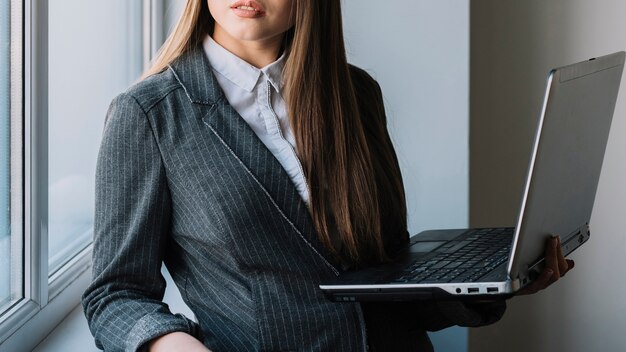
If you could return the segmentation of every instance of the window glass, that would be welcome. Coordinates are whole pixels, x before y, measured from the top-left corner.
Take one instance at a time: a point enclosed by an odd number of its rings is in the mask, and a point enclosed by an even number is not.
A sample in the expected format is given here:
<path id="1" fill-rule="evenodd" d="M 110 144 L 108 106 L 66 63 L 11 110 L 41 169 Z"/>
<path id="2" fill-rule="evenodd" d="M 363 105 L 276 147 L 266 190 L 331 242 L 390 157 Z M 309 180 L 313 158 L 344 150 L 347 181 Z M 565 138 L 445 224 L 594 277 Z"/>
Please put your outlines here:
<path id="1" fill-rule="evenodd" d="M 91 242 L 94 213 L 94 184 L 96 160 L 107 108 L 113 97 L 124 90 L 140 76 L 142 67 L 141 24 L 141 1 L 115 0 L 102 1 L 94 0 L 49 1 L 49 159 L 48 168 L 49 206 L 48 210 L 49 228 L 49 274 L 53 273 Z"/>
<path id="2" fill-rule="evenodd" d="M 10 9 L 8 0 L 0 0 L 0 313 L 5 305 L 11 300 L 11 274 L 12 268 L 11 257 L 10 188 L 10 135 L 11 118 L 10 91 L 10 49 L 11 45 L 10 38 Z"/>

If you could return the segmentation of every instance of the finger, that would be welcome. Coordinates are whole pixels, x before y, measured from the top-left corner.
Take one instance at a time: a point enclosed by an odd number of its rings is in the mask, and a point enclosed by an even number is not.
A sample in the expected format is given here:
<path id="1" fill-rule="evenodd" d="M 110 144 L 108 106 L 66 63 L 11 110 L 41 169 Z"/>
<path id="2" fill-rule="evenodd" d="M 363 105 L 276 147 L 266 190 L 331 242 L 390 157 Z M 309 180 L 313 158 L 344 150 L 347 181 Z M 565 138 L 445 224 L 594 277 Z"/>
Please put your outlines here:
<path id="1" fill-rule="evenodd" d="M 552 237 L 549 241 L 546 249 L 545 258 L 545 267 L 553 271 L 553 275 L 551 279 L 550 283 L 552 283 L 559 279 L 560 275 L 557 255 L 557 251 L 558 241 L 556 237 Z"/>
<path id="2" fill-rule="evenodd" d="M 518 294 L 521 295 L 533 294 L 545 288 L 550 285 L 554 272 L 553 270 L 545 267 L 539 277 L 528 286 L 521 290 L 520 290 Z"/>
<path id="3" fill-rule="evenodd" d="M 557 239 L 558 240 L 557 247 L 557 258 L 559 270 L 560 277 L 566 276 L 565 275 L 569 269 L 569 267 L 568 263 L 563 255 L 560 236 L 558 236 Z"/>
<path id="4" fill-rule="evenodd" d="M 575 262 L 573 260 L 567 259 L 566 260 L 567 264 L 568 262 L 568 271 L 573 269 L 575 265 Z"/>

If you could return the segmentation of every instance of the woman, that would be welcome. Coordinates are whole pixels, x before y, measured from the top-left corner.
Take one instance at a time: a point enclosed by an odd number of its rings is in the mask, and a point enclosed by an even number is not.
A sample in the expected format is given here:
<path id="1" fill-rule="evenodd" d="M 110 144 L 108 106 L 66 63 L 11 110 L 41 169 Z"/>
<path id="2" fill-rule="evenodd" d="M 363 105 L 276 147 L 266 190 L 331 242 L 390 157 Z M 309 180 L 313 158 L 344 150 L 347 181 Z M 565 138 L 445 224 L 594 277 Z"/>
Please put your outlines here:
<path id="1" fill-rule="evenodd" d="M 342 35 L 339 0 L 268 0 L 250 1 L 220 0 L 189 0 L 178 24 L 143 80 L 111 102 L 98 161 L 93 273 L 93 282 L 83 296 L 83 305 L 98 347 L 108 350 L 193 351 L 280 351 L 297 350 L 354 351 L 433 350 L 425 332 L 457 324 L 476 326 L 497 321 L 505 309 L 503 303 L 464 305 L 457 303 L 368 304 L 328 302 L 316 285 L 349 268 L 389 261 L 395 251 L 407 242 L 405 198 L 397 160 L 387 131 L 381 93 L 377 83 L 363 71 L 347 64 Z M 163 261 L 199 323 L 172 313 L 162 301 L 165 284 L 159 270 Z M 568 263 L 552 249 L 547 270 L 528 292 L 543 288 L 570 269 Z"/>

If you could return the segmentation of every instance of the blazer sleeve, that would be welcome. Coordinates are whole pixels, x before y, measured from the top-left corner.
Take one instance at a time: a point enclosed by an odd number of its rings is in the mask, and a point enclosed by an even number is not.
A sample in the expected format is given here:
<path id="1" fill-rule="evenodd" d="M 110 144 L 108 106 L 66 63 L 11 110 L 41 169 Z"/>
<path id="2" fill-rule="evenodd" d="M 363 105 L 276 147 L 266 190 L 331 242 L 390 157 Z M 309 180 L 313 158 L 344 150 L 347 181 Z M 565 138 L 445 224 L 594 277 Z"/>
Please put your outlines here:
<path id="1" fill-rule="evenodd" d="M 162 302 L 166 284 L 160 272 L 163 259 L 163 252 L 169 237 L 171 203 L 165 176 L 165 170 L 158 147 L 146 114 L 132 96 L 125 93 L 114 99 L 108 111 L 96 167 L 96 195 L 93 252 L 93 280 L 82 296 L 82 305 L 97 347 L 109 351 L 137 351 L 146 349 L 145 343 L 154 338 L 175 331 L 182 331 L 201 339 L 199 327 L 196 323 L 180 314 L 173 315 L 166 304 Z"/>

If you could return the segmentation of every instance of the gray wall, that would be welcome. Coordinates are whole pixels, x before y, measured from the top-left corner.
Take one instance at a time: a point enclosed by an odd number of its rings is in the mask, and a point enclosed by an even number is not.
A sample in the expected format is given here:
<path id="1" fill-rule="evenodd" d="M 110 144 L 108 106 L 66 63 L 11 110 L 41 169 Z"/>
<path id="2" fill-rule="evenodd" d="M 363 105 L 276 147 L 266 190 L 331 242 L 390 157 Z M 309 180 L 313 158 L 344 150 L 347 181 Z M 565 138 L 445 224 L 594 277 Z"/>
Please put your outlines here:
<path id="1" fill-rule="evenodd" d="M 512 225 L 516 216 L 533 133 L 536 125 L 546 76 L 550 68 L 626 49 L 626 21 L 626 2 L 615 0 L 586 1 L 582 0 L 495 0 L 471 2 L 471 14 L 470 185 L 471 225 Z M 626 303 L 622 297 L 626 286 L 619 271 L 620 258 L 626 250 L 623 219 L 626 206 L 626 163 L 626 97 L 623 83 L 614 118 L 591 222 L 593 236 L 591 241 L 572 256 L 577 265 L 574 271 L 548 290 L 531 297 L 515 298 L 509 302 L 509 308 L 503 320 L 493 326 L 470 331 L 470 351 L 625 351 L 626 335 L 622 332 L 626 323 Z"/>

